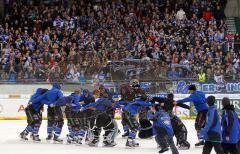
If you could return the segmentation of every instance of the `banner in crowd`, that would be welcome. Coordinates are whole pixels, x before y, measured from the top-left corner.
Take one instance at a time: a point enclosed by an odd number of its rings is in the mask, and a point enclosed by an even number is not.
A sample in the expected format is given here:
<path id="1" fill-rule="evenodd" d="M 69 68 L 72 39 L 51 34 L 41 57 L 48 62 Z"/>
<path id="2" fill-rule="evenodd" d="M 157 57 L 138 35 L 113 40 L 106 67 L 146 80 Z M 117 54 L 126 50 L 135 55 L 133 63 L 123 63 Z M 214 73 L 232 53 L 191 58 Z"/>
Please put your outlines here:
<path id="1" fill-rule="evenodd" d="M 187 81 L 174 81 L 173 84 L 173 88 L 172 88 L 174 93 L 183 94 L 189 93 L 188 92 L 188 85 L 191 84 L 195 84 L 197 86 L 198 90 L 200 90 L 206 93 L 240 93 L 240 82 L 235 82 L 217 83 L 203 83 Z"/>

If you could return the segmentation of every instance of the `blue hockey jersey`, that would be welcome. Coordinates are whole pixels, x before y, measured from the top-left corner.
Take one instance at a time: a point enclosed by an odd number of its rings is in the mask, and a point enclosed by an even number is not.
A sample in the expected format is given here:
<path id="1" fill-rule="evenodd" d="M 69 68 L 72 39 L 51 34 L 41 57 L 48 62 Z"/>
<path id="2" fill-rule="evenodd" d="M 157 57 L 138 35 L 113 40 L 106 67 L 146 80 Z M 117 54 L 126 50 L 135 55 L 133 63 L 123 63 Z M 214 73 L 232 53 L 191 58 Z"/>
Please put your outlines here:
<path id="1" fill-rule="evenodd" d="M 79 94 L 73 93 L 68 96 L 62 97 L 60 98 L 56 101 L 50 105 L 51 107 L 51 105 L 54 106 L 64 106 L 68 105 L 69 106 L 71 111 L 78 111 L 82 108 L 81 107 L 80 101 L 82 100 L 81 96 L 77 95 Z"/>
<path id="2" fill-rule="evenodd" d="M 205 110 L 208 110 L 208 106 L 206 100 L 205 94 L 203 92 L 199 91 L 196 91 L 194 92 L 188 97 L 181 100 L 179 100 L 178 99 L 177 104 L 182 103 L 189 102 L 193 102 L 194 105 L 197 111 L 197 112 Z"/>
<path id="3" fill-rule="evenodd" d="M 112 104 L 113 102 L 107 98 L 99 98 L 96 102 L 90 103 L 86 105 L 82 108 L 82 110 L 86 110 L 90 108 L 96 108 L 96 110 L 101 111 L 105 111 L 110 107 L 112 107 Z"/>
<path id="4" fill-rule="evenodd" d="M 86 89 L 84 89 L 82 93 L 80 101 L 84 101 L 84 104 L 82 104 L 83 107 L 90 103 L 91 103 L 95 102 L 95 98 L 93 96 L 91 92 Z"/>
<path id="5" fill-rule="evenodd" d="M 220 118 L 218 113 L 217 110 L 213 104 L 211 107 L 210 105 L 208 112 L 207 111 L 206 122 L 205 127 L 200 130 L 199 137 L 207 141 L 216 142 L 221 142 L 221 129 Z"/>
<path id="6" fill-rule="evenodd" d="M 45 93 L 37 98 L 33 101 L 31 102 L 34 103 L 41 102 L 41 104 L 49 105 L 53 103 L 58 99 L 63 97 L 63 93 L 61 92 L 59 84 L 53 84 L 53 85 L 52 89 L 49 90 Z"/>
<path id="7" fill-rule="evenodd" d="M 156 134 L 157 133 L 157 129 L 160 128 L 164 129 L 167 133 L 169 136 L 173 136 L 174 133 L 173 130 L 171 123 L 171 120 L 169 114 L 162 109 L 160 109 L 154 113 L 153 112 L 149 112 L 148 114 L 148 118 L 149 120 L 153 120 L 153 134 Z"/>
<path id="8" fill-rule="evenodd" d="M 38 112 L 40 109 L 42 105 L 38 98 L 42 96 L 43 94 L 44 96 L 44 92 L 47 92 L 43 89 L 41 88 L 38 88 L 34 94 L 30 97 L 30 99 L 28 103 L 31 104 L 32 104 L 33 109 Z"/>
<path id="9" fill-rule="evenodd" d="M 149 102 L 147 102 L 139 100 L 135 100 L 135 101 L 127 103 L 126 102 L 126 107 L 125 105 L 124 110 L 129 112 L 132 116 L 136 116 L 141 108 L 144 107 L 149 107 L 154 105 Z"/>
<path id="10" fill-rule="evenodd" d="M 35 99 L 43 94 L 43 89 L 42 88 L 38 88 L 35 93 L 31 96 L 29 102 L 27 103 L 32 103 Z"/>
<path id="11" fill-rule="evenodd" d="M 225 107 L 224 106 L 222 117 L 221 123 L 222 127 L 222 138 L 223 138 L 222 142 L 225 143 L 232 144 L 236 144 L 238 142 L 240 134 L 240 126 L 239 122 L 238 117 L 232 105 L 230 105 Z"/>

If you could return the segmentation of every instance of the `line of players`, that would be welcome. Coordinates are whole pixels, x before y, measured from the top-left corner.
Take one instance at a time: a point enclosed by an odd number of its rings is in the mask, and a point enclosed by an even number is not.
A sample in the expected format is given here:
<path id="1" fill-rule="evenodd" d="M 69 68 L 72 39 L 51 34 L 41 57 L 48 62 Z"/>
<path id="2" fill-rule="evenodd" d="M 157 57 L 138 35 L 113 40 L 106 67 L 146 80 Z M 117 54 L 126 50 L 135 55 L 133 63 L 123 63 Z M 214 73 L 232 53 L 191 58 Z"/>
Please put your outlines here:
<path id="1" fill-rule="evenodd" d="M 48 131 L 47 141 L 53 140 L 53 142 L 62 143 L 62 141 L 59 137 L 64 123 L 63 114 L 66 115 L 69 132 L 67 139 L 67 143 L 74 143 L 82 144 L 83 138 L 87 134 L 86 138 L 88 146 L 95 146 L 99 143 L 99 138 L 102 128 L 105 132 L 103 142 L 104 146 L 115 146 L 116 144 L 114 140 L 119 132 L 118 127 L 114 118 L 114 113 L 116 108 L 122 108 L 122 122 L 125 134 L 121 136 L 128 138 L 126 144 L 127 147 L 136 147 L 140 145 L 134 141 L 138 130 L 139 132 L 139 138 L 145 138 L 152 137 L 154 132 L 155 132 L 157 142 L 161 148 L 160 152 L 164 152 L 169 144 L 176 153 L 178 153 L 172 139 L 173 134 L 175 133 L 179 146 L 188 149 L 191 145 L 186 141 L 187 133 L 186 128 L 179 118 L 171 114 L 173 107 L 173 95 L 169 95 L 167 99 L 159 98 L 147 98 L 145 91 L 141 89 L 137 80 L 133 80 L 128 84 L 123 84 L 121 87 L 121 91 L 122 99 L 118 102 L 113 101 L 111 93 L 103 86 L 100 86 L 99 89 L 93 91 L 93 96 L 88 90 L 84 90 L 80 96 L 80 90 L 76 90 L 69 96 L 64 97 L 59 84 L 54 82 L 52 89 L 48 90 L 39 88 L 32 96 L 29 101 L 28 105 L 25 110 L 26 112 L 28 124 L 24 131 L 20 133 L 20 138 L 27 140 L 27 136 L 31 133 L 31 136 L 34 141 L 41 141 L 39 137 L 38 133 L 42 120 L 42 115 L 41 111 L 44 104 L 48 106 L 47 112 L 48 120 L 47 133 Z M 176 127 L 173 132 L 171 124 L 173 121 Z M 149 122 L 149 118 L 153 120 L 153 125 Z M 152 112 L 149 112 L 149 107 L 152 107 Z M 139 113 L 139 121 L 138 123 L 137 116 Z M 162 104 L 155 104 L 156 101 Z M 187 105 L 186 108 L 190 108 Z M 155 131 L 152 131 L 153 127 Z"/>
<path id="2" fill-rule="evenodd" d="M 122 84 L 120 90 L 121 96 L 121 100 L 117 102 L 113 100 L 112 95 L 104 86 L 100 86 L 99 89 L 95 90 L 91 94 L 88 90 L 84 90 L 80 95 L 80 90 L 75 90 L 71 95 L 64 97 L 59 84 L 54 82 L 53 88 L 49 90 L 39 88 L 29 101 L 26 112 L 28 123 L 27 127 L 20 135 L 21 138 L 27 140 L 27 136 L 31 133 L 31 136 L 34 141 L 40 141 L 38 133 L 42 119 L 41 110 L 44 104 L 48 105 L 47 113 L 48 119 L 48 125 L 47 129 L 48 135 L 46 139 L 59 143 L 63 142 L 59 137 L 61 133 L 64 122 L 63 117 L 64 113 L 66 116 L 69 133 L 67 137 L 67 143 L 73 143 L 82 144 L 84 136 L 86 143 L 90 146 L 98 146 L 100 135 L 102 129 L 104 130 L 103 145 L 112 147 L 116 145 L 114 138 L 115 139 L 119 132 L 117 124 L 114 118 L 115 108 L 122 108 L 122 124 L 124 129 L 124 133 L 123 137 L 127 137 L 126 147 L 138 147 L 139 145 L 135 140 L 137 132 L 138 132 L 140 138 L 146 138 L 154 136 L 160 148 L 159 154 L 169 150 L 169 145 L 173 154 L 178 154 L 178 151 L 173 141 L 173 136 L 177 137 L 177 144 L 180 149 L 189 149 L 190 145 L 187 141 L 187 129 L 179 118 L 171 113 L 175 104 L 176 105 L 184 108 L 191 109 L 188 105 L 182 103 L 192 101 L 199 112 L 196 121 L 196 130 L 199 132 L 204 126 L 208 108 L 204 94 L 204 99 L 197 97 L 203 95 L 197 91 L 197 95 L 193 96 L 196 91 L 196 87 L 194 86 L 188 88 L 192 92 L 191 97 L 175 102 L 172 94 L 169 94 L 167 98 L 149 97 L 146 95 L 145 91 L 141 89 L 138 80 L 133 80 L 128 84 Z M 153 125 L 148 121 L 152 119 Z M 201 145 L 202 141 L 196 144 L 197 145 Z M 139 121 L 136 119 L 138 114 Z"/>

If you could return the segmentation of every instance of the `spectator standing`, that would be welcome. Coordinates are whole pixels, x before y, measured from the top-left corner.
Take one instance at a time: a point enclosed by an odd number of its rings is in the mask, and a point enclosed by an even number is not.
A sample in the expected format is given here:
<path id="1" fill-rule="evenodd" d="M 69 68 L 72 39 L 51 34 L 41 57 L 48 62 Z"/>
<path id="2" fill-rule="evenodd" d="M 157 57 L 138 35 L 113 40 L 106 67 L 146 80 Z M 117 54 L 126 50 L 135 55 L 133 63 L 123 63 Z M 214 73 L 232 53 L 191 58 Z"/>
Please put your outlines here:
<path id="1" fill-rule="evenodd" d="M 203 69 L 201 69 L 201 70 L 198 74 L 198 81 L 204 83 L 202 82 L 206 82 L 206 75 L 203 71 Z"/>
<path id="2" fill-rule="evenodd" d="M 208 20 L 212 19 L 213 15 L 211 9 L 208 7 L 203 13 L 203 19 L 207 21 L 210 21 Z"/>
<path id="3" fill-rule="evenodd" d="M 186 14 L 182 8 L 179 8 L 181 9 L 177 12 L 176 17 L 178 20 L 182 20 L 186 19 Z"/>

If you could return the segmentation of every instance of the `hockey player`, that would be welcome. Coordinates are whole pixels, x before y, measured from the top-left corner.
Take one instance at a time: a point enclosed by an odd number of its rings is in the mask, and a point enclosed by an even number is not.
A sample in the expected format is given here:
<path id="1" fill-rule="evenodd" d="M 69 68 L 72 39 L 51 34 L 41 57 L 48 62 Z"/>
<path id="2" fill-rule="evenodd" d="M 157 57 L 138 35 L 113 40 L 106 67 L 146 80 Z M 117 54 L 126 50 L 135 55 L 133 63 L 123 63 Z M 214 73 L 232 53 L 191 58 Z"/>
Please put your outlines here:
<path id="1" fill-rule="evenodd" d="M 134 100 L 135 96 L 133 95 L 133 91 L 132 87 L 128 84 L 123 84 L 120 86 L 120 90 L 121 98 L 120 102 L 125 102 L 121 105 L 123 106 L 119 106 L 119 108 L 122 108 L 121 122 L 123 126 L 124 135 L 123 133 L 122 137 L 125 138 L 123 137 L 128 137 L 129 133 L 129 128 L 126 121 L 127 121 L 126 118 L 128 117 L 124 117 L 124 105 L 126 105 L 126 103 L 131 101 Z M 121 104 L 117 104 L 119 105 Z"/>
<path id="2" fill-rule="evenodd" d="M 65 107 L 65 112 L 67 120 L 68 125 L 69 133 L 67 136 L 67 141 L 69 144 L 75 142 L 79 143 L 79 139 L 78 137 L 80 129 L 79 118 L 79 114 L 81 107 L 80 100 L 81 102 L 80 91 L 81 90 L 76 89 L 75 91 L 68 96 L 62 98 L 57 101 L 58 102 L 62 100 L 65 104 L 66 108 Z"/>
<path id="3" fill-rule="evenodd" d="M 54 107 L 48 106 L 47 112 L 48 122 L 47 128 L 48 136 L 46 139 L 49 141 L 49 140 L 53 139 L 54 142 L 59 142 L 60 144 L 63 140 L 59 138 L 64 122 L 62 115 L 61 115 L 58 119 L 57 114 L 61 114 L 61 112 L 62 112 L 60 107 Z M 54 102 L 60 98 L 64 97 L 63 96 L 63 94 L 61 91 L 61 87 L 59 83 L 53 83 L 53 85 L 52 89 L 49 90 L 46 94 L 45 100 L 43 100 L 44 103 L 44 101 L 48 102 L 47 101 L 51 103 L 52 102 Z"/>
<path id="4" fill-rule="evenodd" d="M 83 112 L 80 112 L 80 110 L 82 106 L 82 104 L 85 105 L 89 103 L 94 101 L 94 98 L 91 96 L 89 91 L 87 90 L 83 90 L 83 94 L 81 96 L 80 94 L 80 90 L 78 89 L 76 89 L 73 93 L 68 96 L 60 98 L 57 101 L 49 105 L 55 107 L 55 109 L 58 108 L 66 107 L 64 111 L 65 111 L 66 117 L 68 121 L 68 125 L 69 133 L 67 136 L 67 142 L 70 143 L 76 142 L 80 144 L 82 144 L 82 140 L 85 135 L 85 132 L 87 128 L 87 114 Z M 55 117 L 59 117 L 63 118 L 63 112 L 56 112 L 56 113 Z"/>
<path id="5" fill-rule="evenodd" d="M 135 100 L 133 99 L 137 99 L 145 101 L 147 99 L 147 95 L 145 91 L 144 90 L 140 88 L 140 84 L 138 80 L 136 79 L 134 79 L 130 81 L 129 85 L 125 84 L 122 85 L 120 90 L 121 96 L 121 100 L 127 102 L 125 103 L 130 102 Z M 139 137 L 142 138 L 148 138 L 152 136 L 152 125 L 148 119 L 147 118 L 147 114 L 148 108 L 146 107 L 142 107 L 139 111 L 139 120 L 140 128 Z M 124 114 L 122 114 L 122 123 L 124 131 L 124 134 L 121 136 L 124 137 L 128 136 L 129 132 L 129 129 L 127 124 L 126 123 L 126 118 Z M 122 110 L 123 110 L 124 113 L 124 107 Z"/>
<path id="6" fill-rule="evenodd" d="M 150 107 L 142 107 L 139 111 L 139 120 L 140 128 L 138 136 L 143 139 L 149 138 L 153 136 L 152 131 L 152 125 L 150 121 L 148 120 L 147 115 L 149 108 Z M 133 91 L 134 99 L 137 99 L 145 101 L 147 100 L 147 95 L 145 91 L 141 87 L 140 89 L 140 84 L 138 80 L 134 79 L 130 81 L 130 86 L 132 87 Z"/>
<path id="7" fill-rule="evenodd" d="M 225 96 L 222 100 L 222 102 L 223 110 L 221 123 L 222 127 L 222 138 L 223 138 L 222 142 L 222 146 L 225 154 L 231 153 L 229 154 L 234 154 L 238 153 L 237 146 L 237 145 L 239 138 L 240 132 L 239 127 L 240 129 L 239 123 L 238 116 L 236 112 L 234 110 L 234 106 L 230 104 L 230 99 L 226 97 Z"/>
<path id="8" fill-rule="evenodd" d="M 179 100 L 173 104 L 179 104 L 187 102 L 193 102 L 194 105 L 197 111 L 197 117 L 195 121 L 195 128 L 198 134 L 199 132 L 199 130 L 204 127 L 206 116 L 206 115 L 208 111 L 208 106 L 206 102 L 205 94 L 202 92 L 197 90 L 195 85 L 189 85 L 189 93 L 192 94 L 188 97 L 181 100 Z M 200 140 L 200 142 L 195 144 L 195 146 L 199 146 L 204 145 L 204 141 Z"/>
<path id="9" fill-rule="evenodd" d="M 130 81 L 130 85 L 133 89 L 133 94 L 136 96 L 133 98 L 139 98 L 144 101 L 147 99 L 147 95 L 145 91 L 144 90 L 140 88 L 140 84 L 138 80 L 136 79 L 134 79 Z"/>
<path id="10" fill-rule="evenodd" d="M 136 118 L 141 108 L 145 107 L 149 107 L 153 105 L 151 104 L 141 100 L 136 100 L 132 102 L 129 102 L 125 103 L 125 107 L 124 109 L 123 116 L 125 117 L 126 123 L 128 126 L 130 130 L 126 144 L 126 147 L 138 147 L 139 145 L 139 144 L 135 142 L 136 134 L 139 129 L 139 124 Z"/>
<path id="11" fill-rule="evenodd" d="M 111 108 L 113 104 L 113 100 L 109 99 L 109 95 L 105 94 L 107 93 L 101 93 L 104 91 L 99 91 L 99 93 L 97 94 L 95 93 L 96 98 L 98 94 L 99 98 L 96 102 L 94 102 L 89 104 L 83 107 L 81 110 L 82 111 L 92 108 L 94 108 L 96 113 L 95 126 L 94 124 L 93 132 L 94 138 L 90 141 L 88 145 L 91 146 L 97 146 L 99 141 L 100 132 L 102 127 L 104 131 L 105 130 L 103 143 L 105 147 L 106 146 L 112 147 L 116 145 L 116 144 L 113 137 L 115 132 L 115 130 L 113 120 L 111 116 L 107 113 L 109 108 Z"/>
<path id="12" fill-rule="evenodd" d="M 38 132 L 42 121 L 42 115 L 41 110 L 43 107 L 43 105 L 39 102 L 37 102 L 34 104 L 31 103 L 40 96 L 44 94 L 47 90 L 47 89 L 38 88 L 34 94 L 31 97 L 28 103 L 28 105 L 25 109 L 25 111 L 27 118 L 27 122 L 28 124 L 24 131 L 20 133 L 20 138 L 25 140 L 29 140 L 28 139 L 27 137 L 29 133 L 32 133 L 33 140 L 36 141 L 42 141 L 39 138 Z"/>
<path id="13" fill-rule="evenodd" d="M 156 138 L 155 136 L 158 146 L 159 144 L 161 149 L 160 149 L 159 153 L 163 153 L 169 150 L 168 145 L 169 145 L 172 151 L 172 154 L 179 154 L 179 153 L 174 143 L 173 138 L 174 133 L 173 130 L 171 123 L 169 114 L 163 110 L 160 106 L 161 105 L 157 105 L 151 108 L 153 112 L 149 112 L 148 114 L 148 118 L 152 120 L 153 120 L 153 130 L 155 135 L 156 133 Z"/>
<path id="14" fill-rule="evenodd" d="M 165 112 L 169 113 L 169 117 L 170 116 L 173 129 L 175 137 L 177 138 L 177 145 L 179 145 L 179 149 L 189 149 L 190 147 L 190 145 L 188 141 L 187 140 L 187 131 L 186 127 L 180 119 L 175 115 L 173 113 L 174 103 L 173 105 L 174 99 L 174 95 L 170 93 L 170 94 L 167 95 L 167 98 L 157 97 L 150 98 L 152 103 L 158 102 L 160 105 L 165 111 Z M 188 105 L 184 104 L 177 104 L 177 106 L 190 110 L 190 108 Z"/>
<path id="15" fill-rule="evenodd" d="M 115 141 L 113 140 L 118 136 L 116 135 L 120 134 L 120 131 L 118 127 L 117 123 L 115 119 L 115 111 L 117 107 L 116 106 L 117 103 L 114 101 L 113 96 L 114 94 L 113 93 L 109 91 L 110 90 L 106 88 L 102 85 L 99 86 L 100 97 L 106 98 L 112 102 L 112 105 L 107 107 L 106 112 L 110 117 L 112 120 L 114 127 L 112 130 L 112 135 L 111 139 L 107 139 L 106 136 L 104 139 L 109 141 L 111 140 Z M 104 144 L 107 146 L 110 146 L 106 144 Z"/>
<path id="16" fill-rule="evenodd" d="M 212 150 L 212 147 L 214 147 L 216 153 L 219 154 L 224 154 L 221 144 L 221 130 L 220 117 L 218 114 L 218 112 L 214 105 L 215 103 L 215 97 L 213 96 L 208 96 L 207 99 L 207 104 L 209 105 L 209 109 L 207 113 L 206 119 L 206 123 L 204 127 L 199 132 L 199 137 L 200 139 L 204 139 L 205 141 L 202 154 L 210 154 Z"/>
<path id="17" fill-rule="evenodd" d="M 54 142 L 58 142 L 61 143 L 62 141 L 59 137 L 60 132 L 61 134 L 61 130 L 62 128 L 64 123 L 63 119 L 59 118 L 57 122 L 55 119 L 55 113 L 56 113 L 54 109 L 55 109 L 54 106 L 50 106 L 50 104 L 54 103 L 56 100 L 64 96 L 63 95 L 63 94 L 60 89 L 62 89 L 61 88 L 60 84 L 55 82 L 50 90 L 49 90 L 43 95 L 37 98 L 34 102 L 38 102 L 38 101 L 44 104 L 48 105 L 47 113 L 48 121 L 48 125 L 47 127 L 48 137 L 46 138 L 49 142 L 52 138 L 54 141 Z"/>
<path id="18" fill-rule="evenodd" d="M 90 95 L 88 90 L 83 90 L 83 93 L 80 97 L 80 90 L 78 89 L 76 89 L 73 93 L 68 96 L 64 97 L 61 98 L 54 102 L 55 103 L 50 104 L 51 108 L 53 106 L 55 109 L 55 117 L 61 118 L 62 120 L 63 116 L 63 111 L 61 108 L 66 107 L 64 111 L 65 111 L 66 117 L 68 121 L 68 125 L 69 133 L 67 136 L 67 142 L 70 143 L 76 142 L 80 144 L 82 144 L 82 138 L 83 138 L 85 134 L 85 130 L 87 126 L 86 121 L 87 118 L 86 115 L 79 111 L 81 110 L 82 104 L 94 101 Z M 60 108 L 59 112 L 56 112 L 56 109 Z M 81 102 L 84 101 L 86 102 Z"/>
<path id="19" fill-rule="evenodd" d="M 91 118 L 93 110 L 88 109 L 86 110 L 81 112 L 78 110 L 79 112 L 77 113 L 78 125 L 79 130 L 77 134 L 77 143 L 82 144 L 82 141 L 86 133 L 86 132 L 90 126 L 94 124 L 89 124 L 93 122 L 93 118 Z M 95 100 L 95 99 L 91 93 L 86 89 L 84 89 L 81 96 L 79 102 L 80 100 L 81 107 L 84 107 L 89 104 L 96 101 Z"/>

